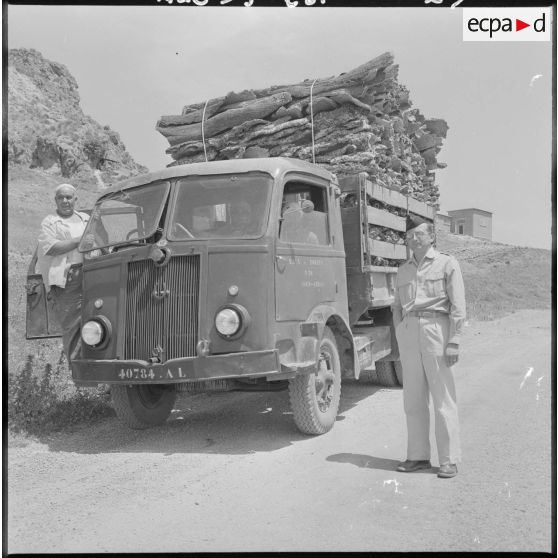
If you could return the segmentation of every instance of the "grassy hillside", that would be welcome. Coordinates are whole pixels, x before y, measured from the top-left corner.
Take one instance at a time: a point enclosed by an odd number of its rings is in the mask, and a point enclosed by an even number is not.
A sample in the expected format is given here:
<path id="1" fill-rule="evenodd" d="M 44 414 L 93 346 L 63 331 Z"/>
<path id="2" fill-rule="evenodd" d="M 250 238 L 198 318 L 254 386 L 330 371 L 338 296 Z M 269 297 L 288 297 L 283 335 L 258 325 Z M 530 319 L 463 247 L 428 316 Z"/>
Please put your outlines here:
<path id="1" fill-rule="evenodd" d="M 538 309 L 551 308 L 551 268 L 552 262 L 550 250 L 521 247 L 477 239 L 470 237 L 439 232 L 437 236 L 437 248 L 441 251 L 454 255 L 460 263 L 466 288 L 467 311 L 469 319 L 484 320 L 491 320 L 521 309 Z"/>

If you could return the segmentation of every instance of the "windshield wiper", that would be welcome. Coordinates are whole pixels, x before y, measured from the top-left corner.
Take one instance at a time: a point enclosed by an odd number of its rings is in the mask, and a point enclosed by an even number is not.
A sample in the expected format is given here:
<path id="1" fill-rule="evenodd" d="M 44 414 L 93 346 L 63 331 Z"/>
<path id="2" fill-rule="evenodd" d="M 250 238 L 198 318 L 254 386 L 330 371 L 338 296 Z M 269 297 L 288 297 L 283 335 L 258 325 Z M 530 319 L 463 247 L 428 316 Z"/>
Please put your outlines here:
<path id="1" fill-rule="evenodd" d="M 137 240 L 125 242 L 113 245 L 108 246 L 107 248 L 112 248 L 112 252 L 115 252 L 122 248 L 124 248 L 134 246 L 144 246 L 147 244 L 145 240 L 146 239 L 142 240 Z"/>

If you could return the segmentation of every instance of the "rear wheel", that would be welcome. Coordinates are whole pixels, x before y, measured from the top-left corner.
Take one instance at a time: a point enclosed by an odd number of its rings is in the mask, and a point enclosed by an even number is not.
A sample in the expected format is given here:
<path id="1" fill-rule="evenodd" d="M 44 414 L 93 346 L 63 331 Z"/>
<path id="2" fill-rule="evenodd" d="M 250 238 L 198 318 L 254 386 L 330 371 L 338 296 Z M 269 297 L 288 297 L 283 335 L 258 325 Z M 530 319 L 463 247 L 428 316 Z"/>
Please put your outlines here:
<path id="1" fill-rule="evenodd" d="M 398 382 L 400 386 L 403 386 L 403 371 L 401 361 L 397 360 L 399 361 L 393 361 L 393 363 L 397 379 Z"/>
<path id="2" fill-rule="evenodd" d="M 375 369 L 364 369 L 360 371 L 359 380 L 360 382 L 367 383 L 378 384 L 378 377 Z"/>
<path id="3" fill-rule="evenodd" d="M 137 429 L 144 429 L 164 423 L 172 411 L 177 395 L 173 385 L 141 384 L 139 385 L 111 385 L 111 392 L 112 404 L 119 419 L 130 428 Z"/>
<path id="4" fill-rule="evenodd" d="M 377 376 L 378 378 L 378 383 L 383 386 L 390 387 L 395 387 L 400 385 L 398 379 L 394 365 L 393 361 L 376 361 L 375 363 Z"/>
<path id="5" fill-rule="evenodd" d="M 341 371 L 339 355 L 335 338 L 330 329 L 326 327 L 320 344 L 319 353 L 318 368 L 315 373 L 301 375 L 289 380 L 289 392 L 291 407 L 296 425 L 301 432 L 313 435 L 322 434 L 330 430 L 335 422 L 339 406 L 341 387 Z"/>

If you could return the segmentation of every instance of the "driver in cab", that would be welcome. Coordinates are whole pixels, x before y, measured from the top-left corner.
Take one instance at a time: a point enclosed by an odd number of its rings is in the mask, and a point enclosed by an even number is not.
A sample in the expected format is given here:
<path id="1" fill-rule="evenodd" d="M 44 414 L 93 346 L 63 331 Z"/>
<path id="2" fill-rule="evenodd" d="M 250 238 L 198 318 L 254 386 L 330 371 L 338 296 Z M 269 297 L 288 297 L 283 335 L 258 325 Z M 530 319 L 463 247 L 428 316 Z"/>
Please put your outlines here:
<path id="1" fill-rule="evenodd" d="M 257 233 L 259 228 L 259 221 L 253 214 L 253 210 L 250 204 L 242 199 L 242 201 L 231 202 L 229 213 L 230 217 L 230 222 L 218 229 L 218 236 L 242 236 L 253 235 Z"/>

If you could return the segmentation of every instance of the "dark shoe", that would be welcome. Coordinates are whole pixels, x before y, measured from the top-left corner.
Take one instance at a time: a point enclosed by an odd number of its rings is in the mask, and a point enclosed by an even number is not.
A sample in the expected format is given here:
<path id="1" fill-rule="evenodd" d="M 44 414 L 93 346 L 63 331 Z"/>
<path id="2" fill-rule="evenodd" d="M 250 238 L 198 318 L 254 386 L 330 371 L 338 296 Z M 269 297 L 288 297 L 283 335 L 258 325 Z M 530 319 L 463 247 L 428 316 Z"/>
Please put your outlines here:
<path id="1" fill-rule="evenodd" d="M 431 462 L 428 460 L 407 460 L 400 463 L 397 468 L 397 471 L 404 472 L 412 472 L 423 469 L 427 469 L 431 468 Z"/>
<path id="2" fill-rule="evenodd" d="M 455 464 L 447 463 L 449 464 L 444 464 L 440 466 L 437 476 L 441 478 L 451 478 L 457 475 L 457 468 L 456 464 Z"/>

